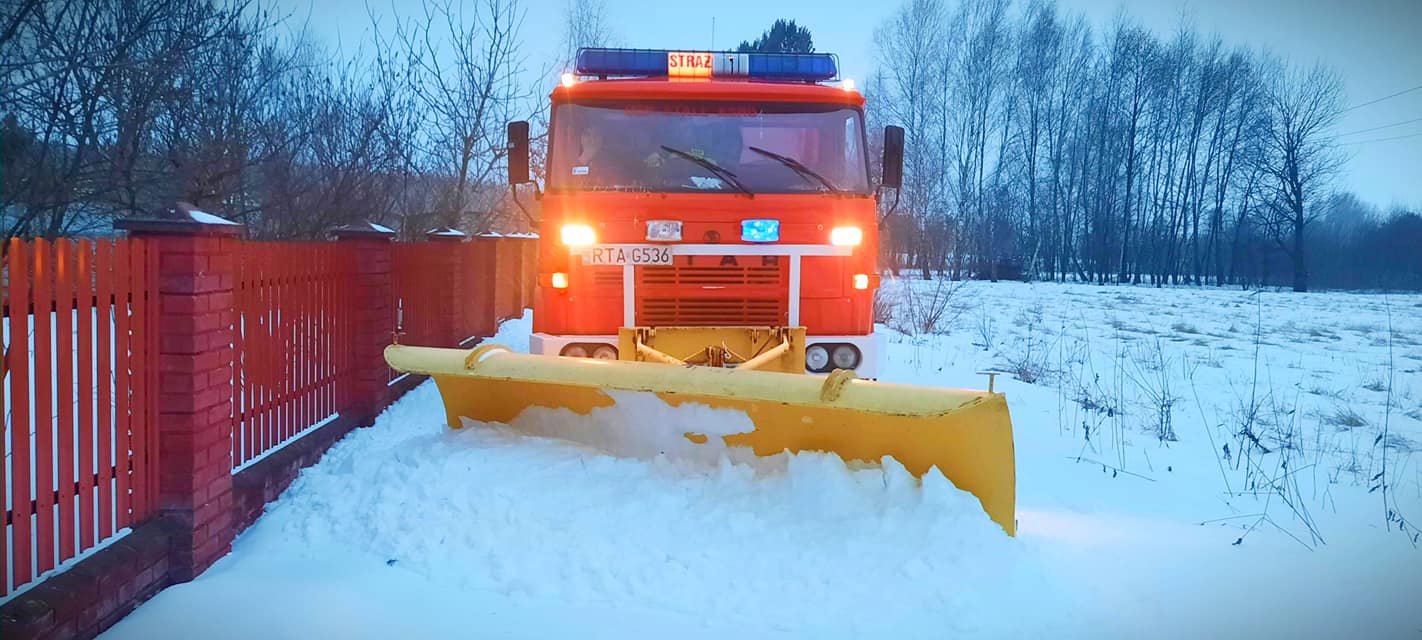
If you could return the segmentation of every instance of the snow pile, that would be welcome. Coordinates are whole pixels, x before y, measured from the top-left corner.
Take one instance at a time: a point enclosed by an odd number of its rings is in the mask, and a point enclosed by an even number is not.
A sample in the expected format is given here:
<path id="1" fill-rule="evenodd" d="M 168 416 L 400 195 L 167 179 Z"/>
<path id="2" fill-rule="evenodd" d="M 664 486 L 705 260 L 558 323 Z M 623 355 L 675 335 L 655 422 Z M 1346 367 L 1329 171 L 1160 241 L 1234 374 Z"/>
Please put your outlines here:
<path id="1" fill-rule="evenodd" d="M 507 616 L 480 620 L 480 627 L 498 634 L 583 635 L 583 625 L 610 611 L 618 614 L 599 623 L 619 637 L 656 628 L 667 634 L 721 637 L 734 630 L 825 636 L 856 636 L 917 631 L 1019 633 L 1052 629 L 1058 622 L 1032 616 L 981 616 L 992 603 L 1051 583 L 1051 576 L 1030 573 L 1031 550 L 1015 542 L 984 516 L 977 501 L 935 473 L 920 483 L 891 459 L 881 467 L 851 470 L 833 455 L 809 454 L 733 461 L 734 455 L 704 455 L 711 447 L 669 447 L 659 452 L 637 442 L 638 424 L 658 440 L 686 425 L 722 421 L 737 432 L 746 419 L 700 406 L 671 407 L 652 396 L 627 397 L 590 417 L 595 425 L 621 425 L 620 436 L 588 438 L 592 430 L 558 415 L 522 416 L 518 426 L 567 435 L 585 442 L 529 436 L 499 425 L 476 425 L 455 432 L 442 427 L 438 391 L 426 383 L 384 413 L 376 427 L 353 433 L 304 473 L 220 564 L 194 583 L 169 589 L 111 632 L 112 637 L 242 637 L 292 631 L 292 620 L 281 614 L 250 619 L 222 595 L 242 592 L 241 582 L 264 594 L 262 606 L 284 610 L 289 599 L 269 595 L 297 590 L 296 603 L 336 591 L 346 598 L 366 587 L 385 599 L 413 573 L 427 593 L 454 594 Z M 308 619 L 309 632 L 380 636 L 389 610 L 358 611 L 323 601 L 344 613 Z M 334 556 L 373 573 L 348 586 L 323 563 Z M 434 637 L 447 621 L 406 621 L 393 627 L 406 637 Z M 1051 600 L 1071 600 L 1063 585 L 1049 589 Z M 535 602 L 544 616 L 511 614 Z M 301 575 L 315 558 L 321 578 Z M 1053 606 L 1054 616 L 1072 607 Z"/>
<path id="2" fill-rule="evenodd" d="M 675 409 L 669 406 L 654 393 L 616 390 L 607 392 L 615 401 L 615 406 L 593 410 L 589 415 L 580 415 L 570 410 L 535 407 L 528 408 L 509 425 L 512 433 L 555 438 L 582 444 L 614 456 L 648 459 L 660 457 L 714 464 L 723 456 L 745 464 L 767 465 L 746 448 L 727 448 L 719 437 L 753 431 L 754 424 L 743 412 L 690 403 Z M 482 423 L 463 418 L 465 428 L 477 429 L 502 428 L 498 423 Z M 695 444 L 684 436 L 688 433 L 710 435 L 705 444 Z"/>
<path id="3" fill-rule="evenodd" d="M 494 335 L 479 344 L 491 343 L 501 345 L 514 352 L 521 353 L 528 353 L 533 322 L 531 309 L 524 309 L 520 317 L 507 320 L 500 323 Z"/>
<path id="4" fill-rule="evenodd" d="M 984 386 L 976 370 L 1013 360 L 1043 336 L 1060 335 L 1045 362 L 1058 371 L 1034 384 L 1000 378 L 1014 417 L 1019 489 L 1019 537 L 1007 538 L 973 499 L 934 474 L 919 483 L 894 462 L 856 470 L 823 453 L 751 458 L 737 451 L 683 446 L 681 431 L 735 433 L 749 425 L 743 415 L 701 406 L 668 407 L 654 396 L 629 394 L 583 418 L 552 409 L 528 412 L 511 426 L 480 424 L 447 430 L 437 389 L 426 383 L 384 413 L 374 427 L 352 433 L 300 477 L 217 565 L 197 580 L 168 589 L 109 632 L 112 638 L 495 637 L 1050 637 L 1412 638 L 1422 628 L 1420 551 L 1384 524 L 1376 494 L 1310 469 L 1296 471 L 1305 502 L 1284 506 L 1269 492 L 1223 494 L 1221 472 L 1242 479 L 1241 471 L 1221 465 L 1205 429 L 1227 431 L 1222 420 L 1188 421 L 1182 407 L 1214 417 L 1254 362 L 1224 323 L 1242 312 L 1235 297 L 1216 292 L 1185 306 L 1179 292 L 1008 284 L 974 287 L 980 309 L 1004 320 L 990 349 L 975 345 L 987 328 L 892 338 L 886 379 L 939 386 Z M 1112 322 L 1161 334 L 1172 323 L 1190 322 L 1200 334 L 1164 343 L 1168 358 L 1212 356 L 1195 374 L 1202 407 L 1180 401 L 1176 440 L 1155 438 L 1144 390 L 1107 376 L 1100 398 L 1130 406 L 1113 424 L 1079 402 L 1080 381 L 1117 373 L 1120 344 L 1094 333 Z M 1352 358 L 1376 364 L 1379 346 L 1348 344 L 1348 352 L 1314 358 L 1313 345 L 1279 341 L 1278 354 L 1302 353 L 1274 375 L 1292 380 L 1355 367 Z M 493 341 L 526 351 L 530 317 L 504 324 Z M 1399 480 L 1396 501 L 1410 510 L 1422 494 Z M 1295 537 L 1312 526 L 1327 540 L 1306 546 Z M 1361 304 L 1365 297 L 1329 296 L 1317 304 Z M 1322 471 L 1335 460 L 1325 455 L 1311 462 Z M 1372 404 L 1356 403 L 1371 421 Z M 1191 387 L 1172 378 L 1180 395 Z M 1418 473 L 1413 463 L 1396 477 Z"/>
<path id="5" fill-rule="evenodd" d="M 426 385 L 386 416 L 391 428 L 363 432 L 331 452 L 321 465 L 305 473 L 291 492 L 304 498 L 279 503 L 264 523 L 309 547 L 352 546 L 456 589 L 580 604 L 634 605 L 760 625 L 803 629 L 823 623 L 867 632 L 890 620 L 922 612 L 964 631 L 980 624 L 972 612 L 987 594 L 999 592 L 1023 552 L 983 515 L 975 498 L 952 487 L 941 475 L 929 476 L 921 486 L 895 462 L 874 469 L 850 470 L 836 457 L 818 454 L 778 456 L 751 464 L 682 453 L 710 448 L 670 448 L 666 455 L 637 444 L 633 428 L 600 443 L 611 450 L 529 437 L 501 427 L 444 431 L 427 408 L 440 402 L 435 391 Z M 674 408 L 638 401 L 593 412 L 596 425 L 704 423 L 706 408 Z"/>

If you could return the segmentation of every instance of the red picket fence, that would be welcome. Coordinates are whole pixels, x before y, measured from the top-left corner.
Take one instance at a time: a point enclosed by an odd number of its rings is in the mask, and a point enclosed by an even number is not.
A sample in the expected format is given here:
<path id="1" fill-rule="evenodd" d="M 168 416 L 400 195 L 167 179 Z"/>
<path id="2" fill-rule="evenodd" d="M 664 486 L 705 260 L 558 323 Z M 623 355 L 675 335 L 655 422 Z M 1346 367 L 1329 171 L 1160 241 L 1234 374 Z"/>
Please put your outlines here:
<path id="1" fill-rule="evenodd" d="M 350 401 L 351 357 L 356 307 L 352 283 L 356 267 L 354 248 L 338 243 L 294 243 L 244 242 L 239 246 L 235 329 L 232 452 L 233 468 L 240 467 L 337 414 Z"/>
<path id="2" fill-rule="evenodd" d="M 422 243 L 403 243 L 395 245 L 393 266 L 395 301 L 401 343 L 413 345 L 438 346 L 461 344 L 472 338 L 491 335 L 499 321 L 518 317 L 533 300 L 536 246 L 532 239 L 480 237 L 460 242 L 444 240 Z"/>
<path id="3" fill-rule="evenodd" d="M 7 245 L 4 263 L 4 393 L 0 400 L 0 413 L 5 414 L 5 466 L 0 476 L 0 494 L 4 494 L 6 539 L 0 558 L 0 597 L 114 536 L 154 512 L 156 478 L 153 395 L 155 367 L 148 366 L 155 352 L 156 309 L 148 301 L 158 264 L 142 240 L 13 240 Z"/>
<path id="4" fill-rule="evenodd" d="M 160 235 L 150 239 L 11 241 L 5 248 L 2 279 L 5 345 L 0 413 L 6 417 L 0 491 L 6 509 L 0 556 L 0 598 L 36 584 L 37 578 L 71 560 L 117 540 L 127 527 L 140 532 L 156 512 L 161 487 L 165 508 L 180 523 L 232 495 L 232 485 L 209 477 L 214 462 L 237 474 L 273 472 L 253 463 L 337 418 L 366 415 L 363 400 L 389 403 L 395 396 L 382 385 L 378 349 L 388 338 L 410 344 L 453 347 L 493 333 L 499 320 L 516 317 L 532 302 L 535 242 L 525 238 L 448 239 L 387 245 L 369 242 L 271 243 L 199 235 L 187 242 Z M 183 415 L 160 404 L 159 362 L 167 373 L 187 371 L 206 388 L 231 382 L 231 418 L 192 419 L 192 440 L 160 438 L 158 415 Z M 183 345 L 183 331 L 219 336 L 211 355 Z M 230 533 L 193 522 L 192 540 L 230 540 Z M 196 543 L 176 556 L 199 572 L 206 564 L 190 557 L 203 548 Z M 98 593 L 105 611 L 119 610 L 118 595 Z M 230 440 L 230 462 L 203 447 L 221 448 Z M 175 456 L 159 476 L 159 450 Z M 134 584 L 163 583 L 163 577 L 130 577 Z M 160 332 L 170 325 L 176 333 L 171 342 Z M 385 299 L 387 285 L 393 305 L 370 304 Z"/>

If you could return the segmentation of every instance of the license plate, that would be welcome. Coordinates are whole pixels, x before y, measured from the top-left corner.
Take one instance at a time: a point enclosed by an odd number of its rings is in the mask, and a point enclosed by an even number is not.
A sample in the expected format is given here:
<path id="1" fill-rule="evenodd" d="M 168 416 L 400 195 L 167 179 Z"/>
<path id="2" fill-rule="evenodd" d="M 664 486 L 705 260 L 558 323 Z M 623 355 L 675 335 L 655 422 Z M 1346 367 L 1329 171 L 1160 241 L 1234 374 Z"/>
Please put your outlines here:
<path id="1" fill-rule="evenodd" d="M 673 265 L 672 247 L 660 245 L 604 245 L 589 247 L 582 252 L 582 264 L 592 266 L 655 265 Z"/>

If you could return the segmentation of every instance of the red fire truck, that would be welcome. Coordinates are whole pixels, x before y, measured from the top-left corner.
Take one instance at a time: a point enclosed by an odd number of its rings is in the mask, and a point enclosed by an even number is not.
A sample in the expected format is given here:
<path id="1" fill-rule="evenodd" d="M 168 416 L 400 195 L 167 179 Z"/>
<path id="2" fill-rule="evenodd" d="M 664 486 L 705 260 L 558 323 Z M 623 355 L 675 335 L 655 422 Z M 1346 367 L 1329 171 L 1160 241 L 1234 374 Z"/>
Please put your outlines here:
<path id="1" fill-rule="evenodd" d="M 545 193 L 541 193 L 539 273 L 530 356 L 488 342 L 470 350 L 391 345 L 384 355 L 394 370 L 431 375 L 439 388 L 451 428 L 491 422 L 536 428 L 542 418 L 519 419 L 535 407 L 588 415 L 630 399 L 673 406 L 689 403 L 728 412 L 728 420 L 704 422 L 682 434 L 687 442 L 769 455 L 810 450 L 832 452 L 848 462 L 877 463 L 890 456 L 915 476 L 936 471 L 979 498 L 987 514 L 1011 535 L 1015 530 L 1015 465 L 1010 415 L 1003 394 L 862 380 L 878 376 L 884 346 L 872 330 L 872 297 L 876 287 L 877 191 L 869 178 L 862 96 L 838 76 L 833 56 L 598 49 L 579 52 L 576 69 L 553 90 Z M 509 124 L 509 178 L 515 186 L 529 181 L 528 123 Z M 882 186 L 898 187 L 902 168 L 903 130 L 885 130 Z"/>
<path id="2" fill-rule="evenodd" d="M 540 194 L 539 278 L 534 309 L 533 353 L 606 359 L 641 360 L 819 373 L 845 368 L 866 379 L 878 376 L 884 343 L 873 331 L 872 302 L 877 285 L 878 188 L 900 186 L 903 130 L 890 126 L 885 133 L 884 175 L 877 188 L 870 177 L 862 97 L 849 80 L 838 80 L 837 58 L 828 54 L 774 54 L 626 49 L 585 49 L 578 52 L 576 66 L 552 92 L 545 188 Z M 509 125 L 509 179 L 513 186 L 529 182 L 527 122 Z"/>

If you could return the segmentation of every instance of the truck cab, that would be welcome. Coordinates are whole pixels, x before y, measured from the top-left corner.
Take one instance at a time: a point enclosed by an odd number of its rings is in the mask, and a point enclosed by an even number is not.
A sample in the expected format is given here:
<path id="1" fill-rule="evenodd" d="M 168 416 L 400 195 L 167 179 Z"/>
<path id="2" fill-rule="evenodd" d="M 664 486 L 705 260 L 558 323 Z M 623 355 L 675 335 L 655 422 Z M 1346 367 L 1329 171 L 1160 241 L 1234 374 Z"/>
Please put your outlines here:
<path id="1" fill-rule="evenodd" d="M 838 82 L 835 57 L 825 54 L 774 54 L 585 48 L 577 55 L 577 67 L 552 91 L 545 188 L 541 201 L 538 279 L 530 351 L 537 354 L 629 360 L 647 359 L 719 366 L 761 366 L 778 357 L 778 370 L 817 373 L 846 368 L 867 379 L 878 376 L 884 344 L 873 332 L 873 299 L 878 277 L 877 191 L 870 180 L 862 97 L 849 82 Z M 510 126 L 510 181 L 527 181 L 527 124 Z M 885 156 L 896 183 L 899 158 Z"/>

